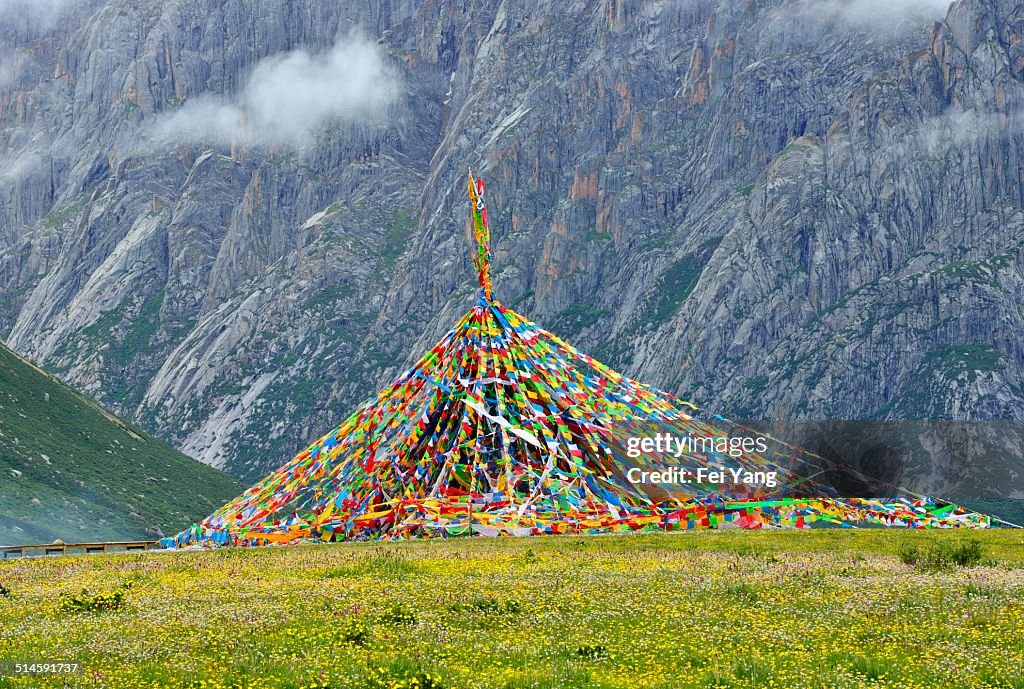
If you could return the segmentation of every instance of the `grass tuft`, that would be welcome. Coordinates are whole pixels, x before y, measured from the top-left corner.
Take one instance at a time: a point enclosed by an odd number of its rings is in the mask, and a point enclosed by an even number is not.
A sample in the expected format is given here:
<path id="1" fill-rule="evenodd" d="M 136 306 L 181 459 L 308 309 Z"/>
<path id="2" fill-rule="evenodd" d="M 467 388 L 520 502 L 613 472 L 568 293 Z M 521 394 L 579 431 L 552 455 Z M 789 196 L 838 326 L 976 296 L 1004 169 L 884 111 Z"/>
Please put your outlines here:
<path id="1" fill-rule="evenodd" d="M 897 553 L 900 560 L 903 564 L 915 566 L 919 571 L 936 571 L 958 567 L 972 567 L 981 563 L 983 555 L 983 546 L 979 540 L 973 538 L 952 542 L 943 540 L 927 545 L 921 546 L 915 543 L 906 543 L 899 546 Z"/>
<path id="2" fill-rule="evenodd" d="M 574 656 L 594 661 L 599 661 L 608 659 L 611 656 L 608 650 L 604 645 L 598 644 L 585 644 L 576 648 L 574 652 Z"/>
<path id="3" fill-rule="evenodd" d="M 79 594 L 65 594 L 61 600 L 60 609 L 66 613 L 99 612 L 115 611 L 122 608 L 126 599 L 126 589 L 120 588 L 111 592 L 103 592 L 92 594 L 85 589 Z"/>
<path id="4" fill-rule="evenodd" d="M 502 600 L 488 596 L 482 596 L 473 598 L 466 602 L 460 603 L 454 603 L 448 607 L 454 612 L 467 612 L 486 615 L 491 614 L 516 614 L 522 611 L 522 604 L 517 599 L 511 598 Z"/>
<path id="5" fill-rule="evenodd" d="M 340 635 L 342 640 L 347 643 L 358 646 L 362 646 L 366 644 L 369 639 L 369 627 L 361 620 L 354 617 L 347 617 L 340 623 Z"/>
<path id="6" fill-rule="evenodd" d="M 417 617 L 416 613 L 401 603 L 394 604 L 380 616 L 381 621 L 390 624 L 406 624 L 411 625 L 416 623 Z"/>

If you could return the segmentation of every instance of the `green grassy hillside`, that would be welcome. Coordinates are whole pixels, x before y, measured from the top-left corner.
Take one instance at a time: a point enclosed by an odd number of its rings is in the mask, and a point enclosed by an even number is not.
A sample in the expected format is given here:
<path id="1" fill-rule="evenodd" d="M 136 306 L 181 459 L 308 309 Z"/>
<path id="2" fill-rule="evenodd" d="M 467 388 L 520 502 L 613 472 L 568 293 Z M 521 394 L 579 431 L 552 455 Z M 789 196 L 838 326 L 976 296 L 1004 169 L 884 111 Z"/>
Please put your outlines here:
<path id="1" fill-rule="evenodd" d="M 155 526 L 170 536 L 244 490 L 234 478 L 191 459 L 133 427 L 0 345 L 0 544 L 49 542 L 58 537 L 66 542 L 146 537 Z"/>

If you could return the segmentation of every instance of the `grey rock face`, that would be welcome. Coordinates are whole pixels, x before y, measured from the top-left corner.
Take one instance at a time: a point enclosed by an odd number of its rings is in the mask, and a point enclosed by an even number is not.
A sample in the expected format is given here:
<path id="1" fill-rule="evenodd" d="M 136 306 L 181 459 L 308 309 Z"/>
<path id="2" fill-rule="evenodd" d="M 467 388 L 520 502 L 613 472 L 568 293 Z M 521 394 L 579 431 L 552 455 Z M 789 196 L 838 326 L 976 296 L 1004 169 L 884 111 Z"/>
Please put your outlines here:
<path id="1" fill-rule="evenodd" d="M 0 43 L 22 56 L 16 77 L 0 83 L 0 330 L 9 344 L 196 457 L 250 479 L 273 467 L 330 427 L 443 333 L 476 297 L 465 234 L 464 175 L 468 164 L 487 180 L 493 212 L 496 293 L 501 300 L 625 372 L 727 415 L 768 418 L 1017 418 L 1024 411 L 1022 331 L 1021 46 L 1024 16 L 1004 0 L 961 0 L 938 22 L 924 16 L 857 17 L 837 3 L 723 0 L 654 0 L 340 3 L 224 0 L 110 1 L 82 5 L 52 26 L 3 30 Z M 261 59 L 300 48 L 324 52 L 355 29 L 376 40 L 402 84 L 401 96 L 382 117 L 326 126 L 307 145 L 149 145 L 154 124 L 198 98 L 234 98 Z M 984 490 L 970 478 L 924 469 L 907 472 L 920 490 Z M 1023 493 L 1017 466 L 982 471 L 995 491 Z"/>

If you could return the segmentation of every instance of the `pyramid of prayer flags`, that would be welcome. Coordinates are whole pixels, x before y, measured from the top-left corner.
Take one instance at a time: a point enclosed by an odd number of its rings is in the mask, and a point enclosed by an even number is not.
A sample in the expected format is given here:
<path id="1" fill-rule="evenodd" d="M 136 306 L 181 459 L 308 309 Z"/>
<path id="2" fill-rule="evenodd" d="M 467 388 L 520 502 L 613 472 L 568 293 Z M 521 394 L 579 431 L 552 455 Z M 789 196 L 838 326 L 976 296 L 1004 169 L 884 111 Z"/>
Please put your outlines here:
<path id="1" fill-rule="evenodd" d="M 885 526 L 913 528 L 989 527 L 990 517 L 898 489 L 885 499 L 845 497 L 807 476 L 820 474 L 821 458 L 768 436 L 758 436 L 759 443 L 724 443 L 758 434 L 715 414 L 706 419 L 695 405 L 623 376 L 493 299 L 490 275 L 490 236 L 483 182 L 469 176 L 470 221 L 477 248 L 473 260 L 480 286 L 480 300 L 420 360 L 331 431 L 236 499 L 163 544 L 167 547 L 274 544 L 319 541 L 584 533 L 736 527 Z M 737 480 L 741 477 L 773 477 L 773 482 Z"/>

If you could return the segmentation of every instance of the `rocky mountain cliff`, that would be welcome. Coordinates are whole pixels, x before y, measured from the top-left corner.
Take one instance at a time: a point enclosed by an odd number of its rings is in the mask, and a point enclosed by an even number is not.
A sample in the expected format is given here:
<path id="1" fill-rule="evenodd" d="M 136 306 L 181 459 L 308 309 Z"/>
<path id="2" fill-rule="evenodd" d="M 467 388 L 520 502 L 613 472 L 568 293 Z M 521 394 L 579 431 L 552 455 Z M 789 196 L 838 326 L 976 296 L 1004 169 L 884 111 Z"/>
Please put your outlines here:
<path id="1" fill-rule="evenodd" d="M 518 0 L 319 2 L 315 0 L 49 0 L 50 12 L 0 21 L 0 336 L 14 348 L 193 456 L 248 479 L 267 471 L 328 428 L 445 331 L 476 297 L 465 235 L 464 174 L 469 164 L 490 184 L 497 297 L 612 365 L 722 414 L 751 418 L 1019 418 L 1024 410 L 1022 331 L 1024 196 L 1021 167 L 1024 12 L 1005 0 L 891 3 L 868 0 Z M 1024 495 L 1020 463 L 978 456 L 950 457 L 909 473 L 918 489 Z"/>

